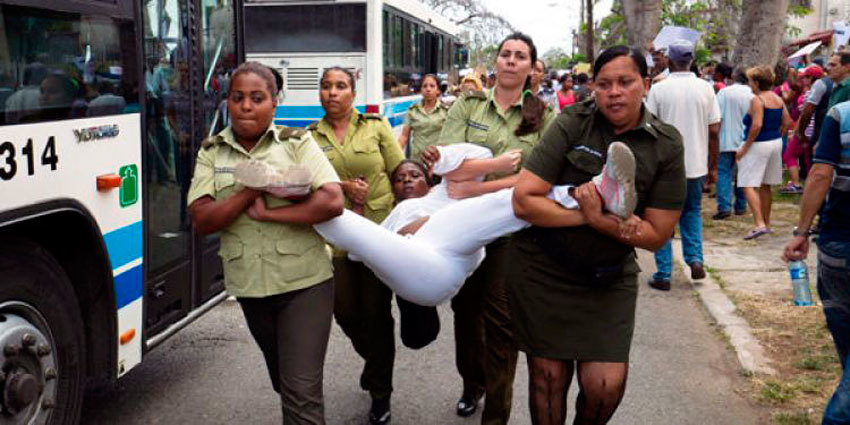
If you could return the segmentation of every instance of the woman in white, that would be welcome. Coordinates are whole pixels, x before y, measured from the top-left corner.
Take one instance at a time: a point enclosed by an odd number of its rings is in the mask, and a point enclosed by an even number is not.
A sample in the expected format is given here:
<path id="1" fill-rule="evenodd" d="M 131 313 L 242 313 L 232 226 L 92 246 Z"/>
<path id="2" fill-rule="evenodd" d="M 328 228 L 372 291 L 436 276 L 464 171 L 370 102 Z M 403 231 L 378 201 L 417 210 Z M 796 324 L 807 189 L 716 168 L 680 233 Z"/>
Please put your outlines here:
<path id="1" fill-rule="evenodd" d="M 406 200 L 398 204 L 380 227 L 356 214 L 346 212 L 342 215 L 313 227 L 330 243 L 348 252 L 352 259 L 362 261 L 399 296 L 420 305 L 436 306 L 452 298 L 459 290 L 468 276 L 478 267 L 485 255 L 484 246 L 500 236 L 518 231 L 530 225 L 515 216 L 511 203 L 513 188 L 459 201 L 451 200 L 446 193 L 446 182 L 432 189 L 425 197 Z M 632 232 L 641 220 L 632 214 L 636 204 L 634 184 L 635 160 L 630 150 L 624 143 L 614 142 L 608 148 L 607 161 L 601 174 L 586 184 L 594 184 L 607 210 L 623 218 L 623 232 Z M 451 179 L 451 174 L 476 161 L 492 161 L 499 166 L 514 166 L 518 161 L 513 151 L 493 159 L 488 149 L 468 143 L 440 147 L 440 160 L 434 166 L 435 173 Z M 239 182 L 250 187 L 268 187 L 269 179 L 256 177 L 267 174 L 256 162 L 237 165 L 234 175 Z M 548 197 L 566 208 L 579 210 L 570 186 L 555 186 Z M 265 208 L 261 197 L 252 208 Z M 395 233 L 403 228 L 412 234 L 405 236 Z"/>

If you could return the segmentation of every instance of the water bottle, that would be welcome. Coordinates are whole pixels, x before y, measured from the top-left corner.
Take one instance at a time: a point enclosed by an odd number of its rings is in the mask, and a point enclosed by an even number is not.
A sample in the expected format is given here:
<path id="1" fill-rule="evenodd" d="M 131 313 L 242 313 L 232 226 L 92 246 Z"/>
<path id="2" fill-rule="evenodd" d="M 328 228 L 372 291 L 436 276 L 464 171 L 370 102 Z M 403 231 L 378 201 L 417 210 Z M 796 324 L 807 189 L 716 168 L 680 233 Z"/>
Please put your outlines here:
<path id="1" fill-rule="evenodd" d="M 809 285 L 809 278 L 808 269 L 806 263 L 801 260 L 789 262 L 789 271 L 791 278 L 794 295 L 794 303 L 798 306 L 812 306 L 813 304 L 812 297 Z"/>

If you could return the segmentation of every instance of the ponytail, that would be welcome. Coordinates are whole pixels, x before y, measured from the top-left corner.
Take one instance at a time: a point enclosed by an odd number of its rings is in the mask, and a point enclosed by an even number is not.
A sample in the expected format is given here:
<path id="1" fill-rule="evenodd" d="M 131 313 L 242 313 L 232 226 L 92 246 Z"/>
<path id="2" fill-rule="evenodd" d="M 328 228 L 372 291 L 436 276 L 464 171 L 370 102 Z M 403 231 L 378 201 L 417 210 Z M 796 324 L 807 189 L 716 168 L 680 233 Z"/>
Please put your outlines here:
<path id="1" fill-rule="evenodd" d="M 544 122 L 543 118 L 546 111 L 546 104 L 534 93 L 529 90 L 530 86 L 530 77 L 527 77 L 522 96 L 522 105 L 521 110 L 522 120 L 514 133 L 517 136 L 522 136 L 540 131 Z"/>

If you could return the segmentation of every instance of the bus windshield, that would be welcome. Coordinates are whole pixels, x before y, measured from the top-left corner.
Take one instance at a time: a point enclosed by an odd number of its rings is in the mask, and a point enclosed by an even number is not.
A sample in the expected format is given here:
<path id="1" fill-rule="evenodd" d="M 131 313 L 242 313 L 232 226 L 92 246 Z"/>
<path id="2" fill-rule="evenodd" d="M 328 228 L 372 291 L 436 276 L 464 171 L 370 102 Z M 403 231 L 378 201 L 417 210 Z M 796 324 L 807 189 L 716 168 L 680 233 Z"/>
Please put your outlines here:
<path id="1" fill-rule="evenodd" d="M 245 27 L 245 42 L 246 50 L 252 52 L 366 52 L 366 4 L 354 4 L 305 5 L 245 7 L 245 21 L 251 23 Z"/>

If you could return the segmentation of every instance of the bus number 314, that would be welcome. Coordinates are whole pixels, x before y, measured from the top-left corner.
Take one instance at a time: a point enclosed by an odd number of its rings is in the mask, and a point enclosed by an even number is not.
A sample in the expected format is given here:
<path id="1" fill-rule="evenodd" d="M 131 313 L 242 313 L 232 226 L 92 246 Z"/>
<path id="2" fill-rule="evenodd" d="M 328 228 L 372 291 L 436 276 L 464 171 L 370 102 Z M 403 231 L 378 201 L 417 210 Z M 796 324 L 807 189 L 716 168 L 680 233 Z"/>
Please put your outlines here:
<path id="1" fill-rule="evenodd" d="M 27 175 L 32 176 L 35 172 L 34 144 L 32 138 L 29 138 L 23 148 L 20 149 L 20 160 L 16 155 L 16 150 L 15 145 L 11 142 L 7 141 L 0 144 L 0 179 L 5 181 L 14 178 L 18 171 L 18 162 L 25 159 L 27 170 Z M 56 171 L 59 159 L 56 153 L 55 142 L 54 136 L 50 136 L 41 154 L 41 165 L 45 166 L 49 166 L 51 171 Z"/>

